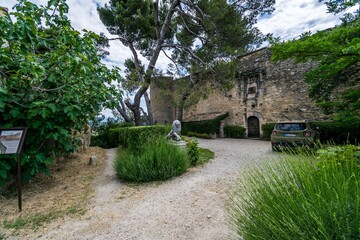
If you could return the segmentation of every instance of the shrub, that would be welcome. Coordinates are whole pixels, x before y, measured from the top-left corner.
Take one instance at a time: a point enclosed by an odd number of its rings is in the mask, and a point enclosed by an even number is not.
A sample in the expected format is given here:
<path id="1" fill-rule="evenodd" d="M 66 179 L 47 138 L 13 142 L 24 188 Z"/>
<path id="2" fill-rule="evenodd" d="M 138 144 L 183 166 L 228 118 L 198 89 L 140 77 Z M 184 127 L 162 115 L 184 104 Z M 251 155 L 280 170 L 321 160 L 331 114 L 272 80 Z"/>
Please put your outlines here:
<path id="1" fill-rule="evenodd" d="M 360 213 L 360 168 L 356 161 L 347 161 L 342 164 L 337 164 L 336 161 L 332 161 L 320 154 L 321 167 L 316 167 L 311 158 L 303 156 L 289 156 L 273 163 L 269 162 L 249 170 L 240 181 L 237 188 L 229 195 L 232 202 L 230 209 L 231 223 L 241 237 L 248 240 L 255 239 L 359 239 Z M 345 148 L 335 159 L 345 156 L 354 155 Z"/>
<path id="2" fill-rule="evenodd" d="M 161 180 L 165 180 L 185 172 L 189 165 L 188 157 L 185 151 L 175 146 L 170 144 L 164 139 L 160 139 L 154 142 L 146 144 L 143 149 L 141 155 L 132 153 L 129 149 L 119 153 L 115 160 L 114 165 L 116 171 L 119 178 L 127 181 L 144 182 Z"/>
<path id="3" fill-rule="evenodd" d="M 262 138 L 265 140 L 270 140 L 271 135 L 275 125 L 275 123 L 265 123 L 264 125 L 263 123 L 261 127 L 263 135 Z"/>
<path id="4" fill-rule="evenodd" d="M 244 138 L 244 136 L 246 129 L 244 127 L 235 125 L 226 125 L 224 128 L 224 132 L 227 137 L 232 138 Z"/>
<path id="5" fill-rule="evenodd" d="M 186 122 L 182 122 L 182 133 L 185 134 L 189 132 L 213 134 L 219 133 L 220 127 L 220 122 L 225 119 L 228 115 L 228 113 L 227 113 L 216 117 L 216 118 L 208 120 L 198 121 Z"/>
<path id="6" fill-rule="evenodd" d="M 50 1 L 46 6 L 38 6 L 28 1 L 19 1 L 14 10 L 10 12 L 11 18 L 4 16 L 0 18 L 0 52 L 1 58 L 0 69 L 0 126 L 4 128 L 27 127 L 27 133 L 22 151 L 21 172 L 23 182 L 29 180 L 38 172 L 48 173 L 48 166 L 53 163 L 54 159 L 77 151 L 80 141 L 73 133 L 82 131 L 88 120 L 97 114 L 104 103 L 108 101 L 112 81 L 119 78 L 118 69 L 110 70 L 101 62 L 97 46 L 100 36 L 88 31 L 81 32 L 75 31 L 67 17 L 68 7 L 64 1 Z M 0 187 L 8 184 L 17 173 L 17 165 L 12 156 L 8 155 L 2 155 L 0 161 Z"/>
<path id="7" fill-rule="evenodd" d="M 167 125 L 154 125 L 152 126 L 142 126 L 123 128 L 110 129 L 109 134 L 109 141 L 111 146 L 114 147 L 121 145 L 126 148 L 135 153 L 140 152 L 141 149 L 148 141 L 156 139 L 160 137 L 164 137 L 171 131 L 171 126 Z"/>
<path id="8" fill-rule="evenodd" d="M 187 136 L 192 137 L 196 137 L 201 138 L 208 139 L 212 138 L 208 135 L 210 134 L 204 133 L 198 133 L 189 131 L 187 134 Z"/>
<path id="9" fill-rule="evenodd" d="M 337 144 L 344 144 L 346 143 L 355 144 L 359 143 L 360 139 L 360 123 L 358 122 L 349 123 L 345 122 L 315 122 L 311 124 L 312 128 L 318 127 L 319 128 L 320 136 L 320 140 L 322 143 L 326 143 L 331 142 Z"/>
<path id="10" fill-rule="evenodd" d="M 91 142 L 90 146 L 98 146 L 104 148 L 109 148 L 116 147 L 111 144 L 109 134 L 110 129 L 119 128 L 130 127 L 135 125 L 132 123 L 128 123 L 122 122 L 124 123 L 105 122 L 98 127 L 96 128 L 91 137 Z"/>
<path id="11" fill-rule="evenodd" d="M 195 140 L 191 139 L 187 141 L 187 143 L 186 148 L 189 159 L 191 165 L 196 165 L 198 163 L 200 156 L 198 145 L 198 142 Z"/>

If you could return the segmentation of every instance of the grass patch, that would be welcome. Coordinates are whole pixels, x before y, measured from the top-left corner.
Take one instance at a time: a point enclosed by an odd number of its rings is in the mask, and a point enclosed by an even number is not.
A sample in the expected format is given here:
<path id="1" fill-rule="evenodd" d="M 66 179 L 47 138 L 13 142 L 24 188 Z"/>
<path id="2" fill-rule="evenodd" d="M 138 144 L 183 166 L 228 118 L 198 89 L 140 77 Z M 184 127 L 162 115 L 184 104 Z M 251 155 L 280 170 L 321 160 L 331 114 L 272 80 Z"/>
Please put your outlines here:
<path id="1" fill-rule="evenodd" d="M 197 163 L 197 165 L 202 165 L 207 163 L 212 159 L 214 159 L 215 153 L 207 149 L 199 148 L 199 159 Z"/>
<path id="2" fill-rule="evenodd" d="M 232 227 L 245 240 L 258 239 L 360 239 L 360 147 L 346 147 L 339 151 L 331 151 L 323 152 L 315 157 L 310 157 L 306 155 L 283 155 L 283 159 L 277 159 L 254 167 L 245 172 L 235 188 L 230 194 L 231 203 L 229 209 Z"/>
<path id="3" fill-rule="evenodd" d="M 168 143 L 165 139 L 159 139 L 144 146 L 140 155 L 127 150 L 120 151 L 114 162 L 114 167 L 119 178 L 126 181 L 143 182 L 155 181 L 168 179 L 181 174 L 181 173 L 185 172 L 189 165 L 188 157 L 186 151 Z"/>
<path id="4" fill-rule="evenodd" d="M 8 228 L 9 229 L 11 228 L 16 230 L 21 229 L 25 227 L 31 226 L 32 229 L 35 229 L 52 220 L 58 218 L 58 217 L 60 213 L 55 211 L 44 214 L 38 214 L 33 216 L 29 216 L 25 218 L 21 217 L 18 218 L 12 221 L 4 220 L 3 223 L 4 228 Z"/>

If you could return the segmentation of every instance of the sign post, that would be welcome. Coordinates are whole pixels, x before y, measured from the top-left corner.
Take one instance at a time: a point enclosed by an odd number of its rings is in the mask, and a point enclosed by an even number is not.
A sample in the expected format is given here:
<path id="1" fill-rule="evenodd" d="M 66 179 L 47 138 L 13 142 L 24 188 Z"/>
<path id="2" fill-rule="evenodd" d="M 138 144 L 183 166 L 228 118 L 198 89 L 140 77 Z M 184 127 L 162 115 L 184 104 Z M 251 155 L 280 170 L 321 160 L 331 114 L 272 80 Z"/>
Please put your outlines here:
<path id="1" fill-rule="evenodd" d="M 19 211 L 22 211 L 22 193 L 21 170 L 21 152 L 26 134 L 27 130 L 27 128 L 0 128 L 0 154 L 15 154 L 17 155 L 18 179 L 18 203 Z"/>

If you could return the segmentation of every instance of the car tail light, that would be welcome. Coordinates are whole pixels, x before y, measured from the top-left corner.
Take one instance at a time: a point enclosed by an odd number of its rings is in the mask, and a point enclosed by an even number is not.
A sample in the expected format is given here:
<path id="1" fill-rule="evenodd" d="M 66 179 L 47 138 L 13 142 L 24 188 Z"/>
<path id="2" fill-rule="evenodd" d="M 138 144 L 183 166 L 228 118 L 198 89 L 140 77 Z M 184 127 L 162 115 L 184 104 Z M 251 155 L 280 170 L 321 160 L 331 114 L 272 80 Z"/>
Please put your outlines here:
<path id="1" fill-rule="evenodd" d="M 277 135 L 277 131 L 273 131 L 272 133 L 273 135 Z"/>
<path id="2" fill-rule="evenodd" d="M 306 131 L 302 134 L 304 134 L 304 137 L 310 137 L 311 135 L 311 133 L 310 132 L 306 132 Z"/>

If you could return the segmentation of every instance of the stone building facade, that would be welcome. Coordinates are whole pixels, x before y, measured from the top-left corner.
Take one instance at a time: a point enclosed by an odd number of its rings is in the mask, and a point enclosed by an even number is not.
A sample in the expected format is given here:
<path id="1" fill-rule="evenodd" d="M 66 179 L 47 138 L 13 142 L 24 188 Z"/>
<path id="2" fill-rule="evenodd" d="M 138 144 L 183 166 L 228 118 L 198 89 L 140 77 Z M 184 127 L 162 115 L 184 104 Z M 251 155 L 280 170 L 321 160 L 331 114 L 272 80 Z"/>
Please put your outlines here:
<path id="1" fill-rule="evenodd" d="M 199 120 L 210 119 L 225 113 L 229 113 L 229 117 L 225 120 L 225 124 L 234 125 L 241 125 L 247 129 L 246 134 L 247 138 L 257 138 L 261 137 L 261 125 L 265 123 L 274 122 L 281 120 L 302 120 L 317 121 L 327 119 L 308 96 L 308 88 L 306 84 L 303 80 L 305 72 L 316 66 L 316 63 L 306 63 L 294 64 L 292 60 L 277 62 L 271 62 L 271 52 L 268 48 L 264 48 L 237 58 L 237 77 L 233 81 L 233 86 L 230 90 L 224 91 L 214 87 L 205 100 L 201 99 L 196 104 L 184 109 L 183 121 L 195 121 Z M 159 123 L 172 122 L 176 117 L 176 113 L 171 96 L 160 94 L 159 86 L 154 84 L 151 89 L 152 108 L 154 109 L 154 120 Z M 174 81 L 166 87 L 176 89 L 176 81 Z M 216 85 L 210 80 L 206 82 L 210 87 Z"/>

